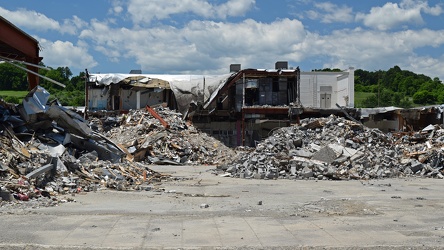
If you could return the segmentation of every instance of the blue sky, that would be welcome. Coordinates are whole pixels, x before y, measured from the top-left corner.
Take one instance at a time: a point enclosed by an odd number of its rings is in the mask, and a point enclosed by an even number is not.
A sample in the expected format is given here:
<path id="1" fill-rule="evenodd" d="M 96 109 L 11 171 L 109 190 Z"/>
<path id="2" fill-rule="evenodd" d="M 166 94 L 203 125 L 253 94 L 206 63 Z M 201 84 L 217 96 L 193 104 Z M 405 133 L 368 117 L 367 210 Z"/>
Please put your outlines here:
<path id="1" fill-rule="evenodd" d="M 387 70 L 395 65 L 414 72 L 444 79 L 444 2 L 440 0 L 403 0 L 399 1 L 363 0 L 316 1 L 312 0 L 136 0 L 78 0 L 72 1 L 50 0 L 0 0 L 0 15 L 7 19 L 39 41 L 42 49 L 40 53 L 45 64 L 52 67 L 68 66 L 75 75 L 86 68 L 93 73 L 127 73 L 132 69 L 141 69 L 143 73 L 168 74 L 217 74 L 228 73 L 230 63 L 241 63 L 243 68 L 273 68 L 276 61 L 288 61 L 290 66 L 299 67 L 304 71 L 323 68 L 335 68 L 346 69 L 350 67 L 372 71 L 377 70 Z"/>

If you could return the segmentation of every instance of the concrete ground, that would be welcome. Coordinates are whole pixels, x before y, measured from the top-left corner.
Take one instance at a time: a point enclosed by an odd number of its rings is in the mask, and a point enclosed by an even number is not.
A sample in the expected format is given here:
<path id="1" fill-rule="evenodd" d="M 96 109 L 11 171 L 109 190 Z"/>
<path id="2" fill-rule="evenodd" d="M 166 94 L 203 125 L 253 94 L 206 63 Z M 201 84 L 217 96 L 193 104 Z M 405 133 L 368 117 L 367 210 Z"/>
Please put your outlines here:
<path id="1" fill-rule="evenodd" d="M 288 249 L 441 249 L 444 245 L 444 197 L 442 193 L 443 180 L 415 178 L 362 181 L 268 180 L 242 179 L 217 176 L 208 170 L 215 167 L 201 166 L 154 166 L 155 170 L 181 177 L 155 186 L 163 191 L 136 191 L 128 192 L 104 190 L 71 196 L 77 202 L 65 203 L 59 206 L 17 211 L 0 212 L 0 249 Z"/>

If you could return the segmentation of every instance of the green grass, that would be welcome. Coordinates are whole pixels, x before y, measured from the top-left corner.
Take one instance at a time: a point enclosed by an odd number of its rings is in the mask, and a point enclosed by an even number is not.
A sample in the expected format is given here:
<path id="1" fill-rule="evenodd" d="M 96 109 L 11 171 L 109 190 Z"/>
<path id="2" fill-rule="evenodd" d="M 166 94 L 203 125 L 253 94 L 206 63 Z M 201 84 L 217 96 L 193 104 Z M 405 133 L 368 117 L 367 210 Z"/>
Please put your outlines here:
<path id="1" fill-rule="evenodd" d="M 364 99 L 365 100 L 368 97 L 375 94 L 376 93 L 366 92 L 355 92 L 355 107 L 362 107 L 362 103 Z"/>
<path id="2" fill-rule="evenodd" d="M 28 91 L 22 91 L 6 90 L 0 90 L 0 96 L 12 96 L 16 97 L 23 98 L 30 92 Z"/>
<path id="3" fill-rule="evenodd" d="M 8 102 L 14 102 L 18 103 L 22 101 L 22 99 L 30 92 L 28 91 L 22 91 L 4 90 L 0 90 L 0 98 L 1 98 Z"/>

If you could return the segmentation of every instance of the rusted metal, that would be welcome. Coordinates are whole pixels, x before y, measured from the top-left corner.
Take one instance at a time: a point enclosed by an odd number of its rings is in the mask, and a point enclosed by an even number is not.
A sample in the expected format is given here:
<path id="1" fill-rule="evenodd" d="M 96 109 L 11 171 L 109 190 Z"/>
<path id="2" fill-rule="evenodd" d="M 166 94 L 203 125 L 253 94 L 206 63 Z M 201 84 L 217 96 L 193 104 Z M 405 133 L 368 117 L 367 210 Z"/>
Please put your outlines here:
<path id="1" fill-rule="evenodd" d="M 0 56 L 12 59 L 24 61 L 30 63 L 37 65 L 42 59 L 42 57 L 39 57 L 39 46 L 38 41 L 29 35 L 24 32 L 4 18 L 0 16 Z M 28 72 L 29 89 L 31 90 L 38 85 L 39 81 L 39 77 L 36 75 Z M 26 68 L 34 72 L 38 73 L 38 68 L 27 64 Z"/>
<path id="2" fill-rule="evenodd" d="M 148 105 L 147 104 L 146 109 L 153 117 L 154 117 L 160 121 L 163 126 L 167 129 L 169 128 L 169 124 L 156 112 Z"/>

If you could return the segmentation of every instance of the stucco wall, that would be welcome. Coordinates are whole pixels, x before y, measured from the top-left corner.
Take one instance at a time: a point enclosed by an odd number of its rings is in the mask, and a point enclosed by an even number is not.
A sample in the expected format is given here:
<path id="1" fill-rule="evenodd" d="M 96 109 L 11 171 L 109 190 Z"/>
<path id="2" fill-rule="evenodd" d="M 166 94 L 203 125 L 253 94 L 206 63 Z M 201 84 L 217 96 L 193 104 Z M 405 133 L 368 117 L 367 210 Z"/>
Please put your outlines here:
<path id="1" fill-rule="evenodd" d="M 354 69 L 350 68 L 349 70 L 341 72 L 301 72 L 300 79 L 300 96 L 302 105 L 306 107 L 321 108 L 321 100 L 322 102 L 321 94 L 330 94 L 330 108 L 336 108 L 336 103 L 342 106 L 354 107 Z"/>

